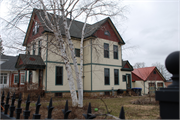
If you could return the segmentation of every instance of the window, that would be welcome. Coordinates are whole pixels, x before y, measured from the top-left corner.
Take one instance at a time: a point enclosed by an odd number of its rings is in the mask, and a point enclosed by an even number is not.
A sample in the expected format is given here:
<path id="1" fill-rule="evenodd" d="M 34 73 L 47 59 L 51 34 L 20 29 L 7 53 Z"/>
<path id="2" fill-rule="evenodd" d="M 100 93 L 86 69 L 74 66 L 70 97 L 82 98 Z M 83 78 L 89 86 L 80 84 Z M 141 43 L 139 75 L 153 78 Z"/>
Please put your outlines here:
<path id="1" fill-rule="evenodd" d="M 0 84 L 7 84 L 7 73 L 1 73 L 0 82 Z"/>
<path id="2" fill-rule="evenodd" d="M 126 82 L 126 75 L 123 75 L 123 82 Z"/>
<path id="3" fill-rule="evenodd" d="M 114 83 L 115 85 L 119 85 L 119 69 L 114 69 Z"/>
<path id="4" fill-rule="evenodd" d="M 80 57 L 80 49 L 76 49 L 75 47 L 75 53 L 76 57 Z"/>
<path id="5" fill-rule="evenodd" d="M 104 44 L 104 56 L 105 58 L 109 58 L 109 44 L 105 43 Z"/>
<path id="6" fill-rule="evenodd" d="M 27 54 L 30 55 L 30 46 L 27 46 Z"/>
<path id="7" fill-rule="evenodd" d="M 38 55 L 40 55 L 41 57 L 41 53 L 42 41 L 39 41 L 38 44 Z"/>
<path id="8" fill-rule="evenodd" d="M 21 75 L 21 83 L 24 83 L 25 81 L 25 75 Z"/>
<path id="9" fill-rule="evenodd" d="M 18 83 L 19 79 L 18 74 L 15 74 L 14 77 L 14 83 Z"/>
<path id="10" fill-rule="evenodd" d="M 110 85 L 110 72 L 109 68 L 105 68 L 104 71 L 105 76 L 104 74 L 105 77 L 105 85 Z"/>
<path id="11" fill-rule="evenodd" d="M 35 55 L 35 42 L 33 45 L 33 55 Z"/>
<path id="12" fill-rule="evenodd" d="M 39 24 L 36 22 L 35 21 L 35 25 L 33 29 L 33 33 L 31 34 L 36 35 L 39 31 Z"/>
<path id="13" fill-rule="evenodd" d="M 110 36 L 110 35 L 109 31 L 105 31 L 104 34 L 108 36 Z"/>
<path id="14" fill-rule="evenodd" d="M 56 85 L 63 85 L 63 67 L 56 66 Z"/>
<path id="15" fill-rule="evenodd" d="M 153 71 L 154 74 L 156 74 L 156 71 Z"/>
<path id="16" fill-rule="evenodd" d="M 32 71 L 29 71 L 29 82 L 31 85 L 32 81 Z"/>
<path id="17" fill-rule="evenodd" d="M 62 93 L 55 93 L 55 97 L 62 97 Z"/>
<path id="18" fill-rule="evenodd" d="M 113 49 L 114 59 L 118 59 L 118 46 L 117 45 L 113 45 Z"/>

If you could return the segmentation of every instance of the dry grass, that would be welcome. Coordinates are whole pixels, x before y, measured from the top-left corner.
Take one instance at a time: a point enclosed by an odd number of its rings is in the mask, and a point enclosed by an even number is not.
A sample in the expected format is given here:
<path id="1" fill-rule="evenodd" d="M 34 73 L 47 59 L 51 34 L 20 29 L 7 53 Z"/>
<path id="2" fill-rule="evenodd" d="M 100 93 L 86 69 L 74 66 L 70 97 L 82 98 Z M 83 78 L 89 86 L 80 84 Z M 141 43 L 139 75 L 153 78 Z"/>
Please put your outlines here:
<path id="1" fill-rule="evenodd" d="M 141 105 L 132 104 L 132 101 L 135 101 L 141 98 L 148 98 L 148 96 L 137 96 L 129 97 L 124 96 L 126 97 L 116 98 L 112 98 L 108 97 L 104 98 L 103 99 L 106 104 L 108 108 L 108 111 L 111 111 L 110 115 L 111 114 L 117 117 L 119 117 L 119 114 L 122 106 L 124 107 L 125 113 L 125 118 L 128 119 L 158 119 L 159 117 L 159 105 L 156 104 L 156 105 L 151 104 Z M 92 109 L 92 113 L 95 114 L 102 114 L 107 113 L 106 107 L 105 106 L 103 102 L 99 99 L 87 99 L 89 98 L 84 99 L 84 107 L 80 109 L 81 108 L 72 108 L 71 105 L 71 99 L 69 98 L 61 98 L 54 97 L 53 100 L 53 104 L 54 108 L 52 112 L 52 119 L 63 119 L 63 114 L 61 110 L 62 109 L 64 109 L 66 101 L 66 99 L 70 100 L 69 101 L 69 110 L 73 111 L 69 114 L 69 119 L 73 119 L 75 118 L 80 119 L 84 119 L 83 115 L 81 114 L 85 113 L 86 115 L 89 102 L 91 102 Z M 43 119 L 47 118 L 47 107 L 49 104 L 49 102 L 50 98 L 41 98 L 41 105 L 40 109 L 41 119 Z M 35 106 L 36 101 L 32 101 L 31 99 L 30 108 L 31 114 L 29 118 L 30 119 L 32 119 L 32 117 L 35 112 Z M 23 110 L 25 109 L 25 100 L 23 100 L 21 105 Z M 102 119 L 106 117 L 104 116 L 99 116 L 95 118 L 98 119 Z M 98 112 L 94 112 L 94 108 L 98 108 L 99 109 Z M 17 100 L 16 98 L 15 105 L 16 107 L 17 105 Z M 23 114 L 22 112 L 21 117 L 23 119 Z M 108 117 L 108 119 L 113 119 L 110 117 Z"/>

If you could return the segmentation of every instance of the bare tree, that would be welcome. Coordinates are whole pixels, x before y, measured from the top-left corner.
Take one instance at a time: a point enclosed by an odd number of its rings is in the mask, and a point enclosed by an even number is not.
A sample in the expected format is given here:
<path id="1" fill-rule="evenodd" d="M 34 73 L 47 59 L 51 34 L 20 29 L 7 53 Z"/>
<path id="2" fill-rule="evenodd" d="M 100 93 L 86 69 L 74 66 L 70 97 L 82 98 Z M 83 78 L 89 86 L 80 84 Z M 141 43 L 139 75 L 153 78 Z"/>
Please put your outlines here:
<path id="1" fill-rule="evenodd" d="M 144 68 L 145 67 L 145 63 L 143 62 L 139 62 L 135 63 L 136 64 L 132 67 L 136 69 L 140 68 Z"/>
<path id="2" fill-rule="evenodd" d="M 104 0 L 91 0 L 87 1 L 81 0 L 35 0 L 17 0 L 16 2 L 17 4 L 12 7 L 12 10 L 11 15 L 13 12 L 13 16 L 11 20 L 8 24 L 14 27 L 15 26 L 17 27 L 22 21 L 28 18 L 29 19 L 33 8 L 41 9 L 36 11 L 41 17 L 41 18 L 44 22 L 43 25 L 47 27 L 53 34 L 55 38 L 51 43 L 57 50 L 55 51 L 60 51 L 60 55 L 59 53 L 52 50 L 51 51 L 60 56 L 63 60 L 67 72 L 67 76 L 69 83 L 70 91 L 72 99 L 72 105 L 75 106 L 83 107 L 83 87 L 82 83 L 83 73 L 83 48 L 85 47 L 83 44 L 85 34 L 89 34 L 86 32 L 87 26 L 87 20 L 93 17 L 97 18 L 97 16 L 113 16 L 118 15 L 123 16 L 123 11 L 126 7 L 121 7 L 120 1 L 114 1 L 108 0 L 110 1 Z M 72 26 L 73 21 L 79 19 L 79 18 L 83 18 L 84 19 L 84 23 L 83 27 L 81 31 L 80 56 L 80 70 L 78 69 L 77 60 L 75 56 L 74 47 L 70 32 L 71 24 Z M 75 87 L 73 75 L 73 71 L 71 66 L 70 63 L 71 59 L 73 62 L 76 78 L 78 90 L 78 95 L 79 99 L 77 100 L 76 90 Z M 62 35 L 62 31 L 64 31 L 64 36 Z M 60 21 L 64 21 L 62 23 L 58 22 Z M 68 19 L 68 16 L 70 16 L 70 19 Z M 90 28 L 92 29 L 90 30 L 94 29 L 96 28 Z M 45 48 L 48 49 L 50 48 Z"/>
<path id="3" fill-rule="evenodd" d="M 157 62 L 155 63 L 153 63 L 152 66 L 156 66 L 159 71 L 163 76 L 166 80 L 169 80 L 172 75 L 169 73 L 165 67 L 165 65 L 160 64 L 162 63 Z"/>

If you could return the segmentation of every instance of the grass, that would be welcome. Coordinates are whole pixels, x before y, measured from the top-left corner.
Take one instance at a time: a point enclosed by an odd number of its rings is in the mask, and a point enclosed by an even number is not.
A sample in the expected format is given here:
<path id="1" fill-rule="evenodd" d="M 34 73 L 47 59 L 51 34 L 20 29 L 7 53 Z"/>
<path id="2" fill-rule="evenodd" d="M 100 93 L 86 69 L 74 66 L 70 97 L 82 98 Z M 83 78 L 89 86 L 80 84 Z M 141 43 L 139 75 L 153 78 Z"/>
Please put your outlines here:
<path id="1" fill-rule="evenodd" d="M 65 98 L 52 98 L 53 100 L 53 106 L 54 108 L 52 112 L 52 119 L 63 119 L 63 114 L 61 110 L 62 109 L 64 109 L 66 100 L 67 99 L 69 100 L 69 110 L 73 110 L 72 111 L 69 116 L 70 119 L 78 118 L 79 119 L 84 119 L 83 115 L 81 114 L 85 113 L 86 115 L 89 102 L 91 102 L 92 109 L 92 113 L 95 114 L 102 114 L 107 113 L 106 107 L 105 104 L 107 105 L 108 111 L 112 111 L 111 112 L 110 114 L 115 116 L 118 117 L 122 106 L 124 107 L 125 114 L 125 118 L 128 119 L 158 119 L 159 117 L 160 112 L 159 109 L 159 105 L 145 104 L 147 105 L 140 105 L 132 104 L 132 101 L 134 101 L 138 99 L 147 98 L 149 97 L 145 96 L 134 96 L 130 97 L 128 96 L 124 96 L 126 97 L 118 98 L 111 98 L 107 97 L 103 98 L 104 104 L 101 99 L 91 99 L 93 98 L 87 99 L 89 98 L 84 99 L 84 107 L 80 109 L 78 108 L 72 108 L 71 105 L 71 100 L 70 98 L 63 99 Z M 49 104 L 49 102 L 50 98 L 41 98 L 41 105 L 40 110 L 41 118 L 43 119 L 47 118 L 47 107 Z M 32 116 L 35 112 L 36 101 L 31 101 L 30 106 L 30 108 L 31 114 L 29 119 L 32 119 Z M 25 109 L 25 100 L 23 100 L 21 105 L 23 110 Z M 96 117 L 96 119 L 102 119 L 105 117 L 103 116 L 99 116 L 101 117 Z M 98 108 L 98 112 L 94 112 L 94 108 Z M 17 106 L 17 100 L 16 98 L 15 106 Z M 22 120 L 23 119 L 23 115 L 21 115 Z M 113 119 L 109 117 L 107 117 L 110 119 Z"/>

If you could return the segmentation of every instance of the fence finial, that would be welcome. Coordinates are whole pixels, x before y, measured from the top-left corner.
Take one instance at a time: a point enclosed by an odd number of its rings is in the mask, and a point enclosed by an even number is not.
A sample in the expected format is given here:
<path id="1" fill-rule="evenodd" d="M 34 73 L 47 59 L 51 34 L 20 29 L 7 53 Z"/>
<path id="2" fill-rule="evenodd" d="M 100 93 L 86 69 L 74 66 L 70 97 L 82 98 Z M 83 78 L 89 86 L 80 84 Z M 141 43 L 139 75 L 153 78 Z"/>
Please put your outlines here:
<path id="1" fill-rule="evenodd" d="M 1 112 L 2 110 L 3 105 L 4 107 L 4 96 L 5 98 L 4 94 L 4 90 L 1 97 Z"/>
<path id="2" fill-rule="evenodd" d="M 48 110 L 48 115 L 47 119 L 51 119 L 52 116 L 51 116 L 53 108 L 54 108 L 52 105 L 52 99 L 51 97 L 49 104 L 48 108 L 47 106 Z"/>
<path id="3" fill-rule="evenodd" d="M 66 102 L 65 109 L 62 109 L 62 111 L 64 115 L 64 119 L 68 119 L 68 116 L 71 111 L 72 110 L 68 110 L 68 100 L 66 100 Z"/>
<path id="4" fill-rule="evenodd" d="M 30 115 L 29 107 L 30 103 L 30 95 L 28 95 L 26 102 L 26 107 L 23 114 L 24 118 L 24 119 L 28 119 L 28 118 Z"/>
<path id="5" fill-rule="evenodd" d="M 33 113 L 33 119 L 40 119 L 41 115 L 39 113 L 39 109 L 41 105 L 40 102 L 40 97 L 39 95 L 36 105 L 36 110 L 34 115 Z"/>
<path id="6" fill-rule="evenodd" d="M 10 117 L 13 117 L 13 115 L 15 108 L 14 104 L 15 100 L 15 93 L 14 93 L 12 98 L 12 102 L 10 108 Z"/>
<path id="7" fill-rule="evenodd" d="M 16 119 L 20 119 L 20 115 L 22 111 L 21 105 L 21 101 L 23 100 L 21 100 L 22 94 L 20 92 L 18 102 L 18 107 L 16 109 Z"/>
<path id="8" fill-rule="evenodd" d="M 86 119 L 93 119 L 97 117 L 95 115 L 91 115 L 91 103 L 89 103 L 88 110 L 87 109 L 87 114 L 83 114 L 83 115 L 85 118 Z"/>
<path id="9" fill-rule="evenodd" d="M 119 117 L 121 119 L 125 119 L 125 114 L 123 106 L 122 105 Z"/>
<path id="10" fill-rule="evenodd" d="M 6 98 L 6 104 L 3 106 L 5 106 L 5 110 L 4 114 L 7 114 L 8 113 L 9 103 L 9 98 L 10 100 L 9 93 L 10 95 L 9 91 L 8 94 Z"/>

